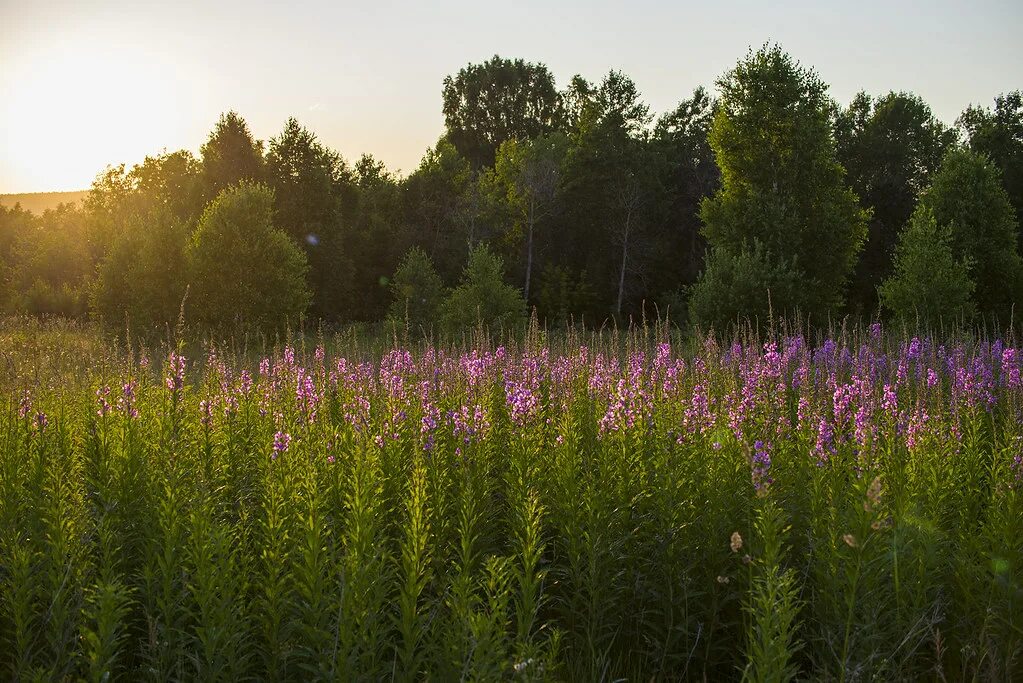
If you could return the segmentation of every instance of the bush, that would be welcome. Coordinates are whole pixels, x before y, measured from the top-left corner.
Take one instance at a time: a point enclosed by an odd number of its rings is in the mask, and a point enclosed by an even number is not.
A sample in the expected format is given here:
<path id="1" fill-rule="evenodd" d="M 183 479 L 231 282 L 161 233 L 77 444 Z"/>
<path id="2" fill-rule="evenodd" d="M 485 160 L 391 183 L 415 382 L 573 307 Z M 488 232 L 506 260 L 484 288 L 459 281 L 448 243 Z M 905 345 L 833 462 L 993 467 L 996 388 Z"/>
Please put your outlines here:
<path id="1" fill-rule="evenodd" d="M 154 332 L 176 320 L 184 297 L 187 283 L 186 247 L 188 240 L 188 227 L 167 210 L 156 210 L 142 218 L 133 219 L 128 228 L 118 235 L 105 259 L 101 263 L 91 291 L 91 306 L 94 313 L 110 326 L 119 327 L 126 322 L 134 333 Z"/>
<path id="2" fill-rule="evenodd" d="M 418 330 L 428 328 L 437 322 L 445 294 L 443 283 L 434 266 L 432 259 L 419 247 L 414 247 L 408 251 L 395 273 L 390 286 L 393 299 L 388 316 L 389 321 L 395 324 L 405 324 Z"/>
<path id="3" fill-rule="evenodd" d="M 952 234 L 949 226 L 938 226 L 932 211 L 921 204 L 916 210 L 900 235 L 894 258 L 894 274 L 886 280 L 878 290 L 884 307 L 900 317 L 907 319 L 918 318 L 925 324 L 937 322 L 942 319 L 970 320 L 975 312 L 972 296 L 976 287 L 969 274 L 973 264 L 969 257 L 955 258 L 952 248 Z"/>
<path id="4" fill-rule="evenodd" d="M 745 245 L 736 253 L 718 247 L 708 253 L 705 269 L 700 279 L 691 289 L 689 304 L 689 316 L 691 321 L 704 327 L 723 330 L 744 319 L 757 320 L 762 324 L 768 323 L 773 316 L 799 313 L 795 310 L 787 310 L 788 302 L 799 301 L 798 293 L 803 286 L 803 275 L 788 262 L 776 259 L 758 242 L 752 247 Z"/>
<path id="5" fill-rule="evenodd" d="M 481 244 L 471 251 L 459 286 L 453 290 L 444 302 L 442 316 L 444 327 L 453 335 L 481 323 L 493 331 L 522 323 L 526 312 L 526 304 L 520 291 L 504 281 L 502 259 L 491 252 L 487 246 Z"/>
<path id="6" fill-rule="evenodd" d="M 978 311 L 1004 324 L 1008 323 L 1015 303 L 1023 299 L 1023 264 L 1017 251 L 1015 214 L 1002 183 L 1000 172 L 986 156 L 964 149 L 952 149 L 944 158 L 931 186 L 919 201 L 921 205 L 932 212 L 937 226 L 948 227 L 952 252 L 970 260 L 969 275 L 976 285 L 974 296 Z"/>
<path id="7" fill-rule="evenodd" d="M 274 195 L 272 190 L 262 184 L 243 182 L 225 190 L 208 206 L 193 235 L 188 250 L 191 290 L 189 298 L 195 318 L 206 325 L 222 328 L 243 325 L 259 329 L 278 328 L 303 316 L 310 302 L 310 293 L 306 281 L 308 265 L 303 253 L 288 236 L 273 226 Z"/>

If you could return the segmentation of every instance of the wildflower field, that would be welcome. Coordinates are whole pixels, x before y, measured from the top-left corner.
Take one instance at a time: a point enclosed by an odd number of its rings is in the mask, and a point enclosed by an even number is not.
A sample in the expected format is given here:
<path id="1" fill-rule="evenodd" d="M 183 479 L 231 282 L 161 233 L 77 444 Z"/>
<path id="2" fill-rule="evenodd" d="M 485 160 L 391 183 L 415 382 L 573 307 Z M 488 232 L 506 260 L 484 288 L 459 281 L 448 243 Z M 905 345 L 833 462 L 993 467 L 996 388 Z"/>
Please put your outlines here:
<path id="1" fill-rule="evenodd" d="M 212 345 L 161 351 L 59 342 L 44 350 L 8 335 L 0 356 L 0 677 L 21 680 L 740 680 L 1020 680 L 1023 663 L 1023 353 L 1011 343 L 987 339 L 940 340 L 890 334 L 874 328 L 810 340 L 791 334 L 735 342 L 637 334 L 608 339 L 531 336 L 517 344 L 377 350 L 279 344 L 256 352 Z"/>

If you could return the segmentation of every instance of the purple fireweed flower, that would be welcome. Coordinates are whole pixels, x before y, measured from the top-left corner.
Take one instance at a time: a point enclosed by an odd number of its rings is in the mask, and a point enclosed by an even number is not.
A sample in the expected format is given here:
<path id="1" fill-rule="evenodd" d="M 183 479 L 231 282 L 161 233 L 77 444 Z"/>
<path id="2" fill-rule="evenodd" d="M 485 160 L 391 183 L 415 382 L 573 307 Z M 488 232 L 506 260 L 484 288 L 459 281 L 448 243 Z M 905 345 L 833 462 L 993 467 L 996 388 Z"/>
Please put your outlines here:
<path id="1" fill-rule="evenodd" d="M 806 396 L 800 396 L 797 402 L 797 422 L 800 427 L 805 424 L 809 417 L 810 409 L 810 403 Z"/>
<path id="2" fill-rule="evenodd" d="M 32 411 L 32 400 L 30 391 L 26 389 L 23 393 L 19 403 L 19 407 L 18 414 L 19 418 L 23 419 Z"/>
<path id="3" fill-rule="evenodd" d="M 910 341 L 906 353 L 907 360 L 913 361 L 919 359 L 921 355 L 922 349 L 921 340 L 917 337 L 913 337 Z"/>
<path id="4" fill-rule="evenodd" d="M 864 447 L 867 443 L 875 434 L 875 426 L 873 421 L 871 408 L 866 404 L 859 406 L 854 417 L 854 438 L 856 442 L 860 447 Z"/>
<path id="5" fill-rule="evenodd" d="M 135 404 L 136 400 L 136 392 L 137 384 L 135 380 L 129 379 L 122 387 L 122 394 L 117 401 L 117 409 L 122 413 L 133 419 L 138 417 L 138 411 Z"/>
<path id="6" fill-rule="evenodd" d="M 910 418 L 906 431 L 906 445 L 909 450 L 914 450 L 919 444 L 926 430 L 926 426 L 930 419 L 926 409 L 921 406 L 914 413 Z"/>
<path id="7" fill-rule="evenodd" d="M 891 384 L 885 384 L 883 388 L 882 409 L 890 416 L 896 416 L 898 413 L 898 400 L 897 395 Z"/>
<path id="8" fill-rule="evenodd" d="M 766 489 L 773 483 L 773 479 L 769 475 L 771 464 L 771 458 L 768 446 L 762 440 L 757 440 L 754 444 L 754 452 L 751 462 L 751 476 L 754 487 L 758 494 L 766 492 Z"/>
<path id="9" fill-rule="evenodd" d="M 296 401 L 300 412 L 301 420 L 305 423 L 311 424 L 316 421 L 317 412 L 322 396 L 317 390 L 313 376 L 301 368 L 298 367 L 296 381 Z"/>
<path id="10" fill-rule="evenodd" d="M 271 457 L 275 459 L 280 454 L 284 452 L 289 448 L 291 441 L 291 435 L 282 431 L 277 431 L 275 434 L 272 449 L 272 453 Z"/>
<path id="11" fill-rule="evenodd" d="M 813 452 L 817 459 L 818 466 L 824 466 L 836 452 L 833 428 L 826 418 L 821 418 L 818 425 L 816 441 Z"/>
<path id="12" fill-rule="evenodd" d="M 420 421 L 420 434 L 423 440 L 423 449 L 430 452 L 433 448 L 435 439 L 434 433 L 440 422 L 440 412 L 436 405 L 432 403 L 427 403 L 423 408 L 424 412 Z"/>
<path id="13" fill-rule="evenodd" d="M 252 388 L 253 382 L 251 375 L 248 370 L 243 369 L 239 375 L 239 390 L 242 395 L 248 395 Z"/>
<path id="14" fill-rule="evenodd" d="M 202 400 L 199 405 L 200 417 L 200 421 L 203 427 L 207 429 L 212 428 L 213 418 L 212 402 L 208 400 Z"/>
<path id="15" fill-rule="evenodd" d="M 470 411 L 470 406 L 462 405 L 459 409 L 448 413 L 448 420 L 451 425 L 453 434 L 456 439 L 461 439 L 465 445 L 469 445 L 473 440 L 485 434 L 489 430 L 490 424 L 486 414 L 481 405 L 474 405 Z"/>
<path id="16" fill-rule="evenodd" d="M 100 418 L 106 416 L 112 409 L 112 407 L 108 400 L 110 394 L 110 390 L 109 386 L 104 386 L 97 389 L 95 393 L 98 407 L 97 414 Z"/>
<path id="17" fill-rule="evenodd" d="M 37 430 L 41 432 L 48 426 L 49 422 L 48 418 L 45 412 L 38 411 L 34 418 L 34 424 Z"/>
<path id="18" fill-rule="evenodd" d="M 1003 381 L 1006 386 L 1011 389 L 1018 389 L 1023 388 L 1023 381 L 1021 381 L 1021 376 L 1020 357 L 1019 350 L 1015 348 L 1007 348 L 1002 351 L 1001 358 L 1001 369 Z"/>
<path id="19" fill-rule="evenodd" d="M 186 358 L 173 351 L 168 355 L 167 370 L 167 374 L 165 380 L 165 384 L 172 393 L 178 393 L 183 389 L 186 366 Z"/>
<path id="20" fill-rule="evenodd" d="M 711 408 L 711 401 L 709 397 L 707 387 L 702 381 L 693 386 L 690 402 L 683 413 L 683 426 L 684 432 L 691 435 L 696 433 L 703 434 L 713 428 L 715 418 Z M 680 444 L 684 436 L 679 436 Z"/>

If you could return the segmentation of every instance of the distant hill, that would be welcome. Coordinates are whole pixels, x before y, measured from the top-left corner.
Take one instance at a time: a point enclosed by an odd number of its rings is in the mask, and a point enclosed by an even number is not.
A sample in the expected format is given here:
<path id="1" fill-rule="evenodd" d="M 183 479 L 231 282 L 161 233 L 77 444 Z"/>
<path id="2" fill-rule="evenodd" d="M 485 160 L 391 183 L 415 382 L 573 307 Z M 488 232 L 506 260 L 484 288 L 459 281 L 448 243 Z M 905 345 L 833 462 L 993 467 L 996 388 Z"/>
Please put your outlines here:
<path id="1" fill-rule="evenodd" d="M 24 209 L 40 215 L 48 209 L 56 208 L 59 204 L 80 202 L 87 195 L 89 191 L 68 191 L 66 192 L 47 192 L 12 194 L 0 194 L 0 205 L 11 207 L 18 203 Z"/>

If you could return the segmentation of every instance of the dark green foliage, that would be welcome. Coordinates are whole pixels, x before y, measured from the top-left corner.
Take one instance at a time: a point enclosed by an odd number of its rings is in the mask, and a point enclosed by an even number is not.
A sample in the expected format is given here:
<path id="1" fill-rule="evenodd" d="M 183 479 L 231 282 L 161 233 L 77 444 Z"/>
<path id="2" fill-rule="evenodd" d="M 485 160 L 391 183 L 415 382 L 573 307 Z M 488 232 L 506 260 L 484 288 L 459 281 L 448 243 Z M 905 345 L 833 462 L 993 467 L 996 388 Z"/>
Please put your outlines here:
<path id="1" fill-rule="evenodd" d="M 254 139 L 245 120 L 233 110 L 221 115 L 221 116 L 206 142 L 202 146 L 200 152 L 201 156 L 202 194 L 206 202 L 212 201 L 222 190 L 243 180 L 262 180 L 264 176 L 263 143 Z"/>
<path id="2" fill-rule="evenodd" d="M 683 100 L 674 110 L 663 115 L 658 119 L 653 131 L 653 143 L 664 158 L 664 187 L 666 196 L 660 208 L 662 228 L 657 233 L 655 254 L 652 260 L 649 290 L 656 293 L 674 290 L 681 286 L 689 286 L 695 282 L 703 265 L 706 243 L 701 231 L 702 225 L 699 216 L 701 200 L 716 190 L 720 182 L 720 175 L 708 138 L 717 104 L 703 87 L 698 87 L 690 98 Z"/>
<path id="3" fill-rule="evenodd" d="M 282 328 L 290 322 L 296 325 L 309 304 L 309 291 L 306 283 L 307 261 L 300 249 L 273 224 L 274 194 L 266 185 L 245 182 L 224 191 L 207 208 L 192 237 L 188 253 L 191 286 L 186 307 L 186 317 L 215 327 L 252 326 L 256 328 Z"/>
<path id="4" fill-rule="evenodd" d="M 343 203 L 345 218 L 345 234 L 347 257 L 353 265 L 352 284 L 354 295 L 350 302 L 349 319 L 363 321 L 381 320 L 386 314 L 391 300 L 387 280 L 395 271 L 401 259 L 413 243 L 408 225 L 404 222 L 401 189 L 397 178 L 372 156 L 363 155 L 354 167 L 354 183 L 348 191 L 348 204 Z M 336 269 L 338 264 L 329 264 Z"/>
<path id="5" fill-rule="evenodd" d="M 879 309 L 877 288 L 890 273 L 897 236 L 936 174 L 940 161 L 962 130 L 972 152 L 986 154 L 1002 176 L 965 196 L 955 181 L 938 190 L 944 204 L 932 207 L 938 226 L 950 227 L 955 260 L 968 248 L 979 323 L 1006 324 L 1023 292 L 1018 259 L 1003 240 L 1006 218 L 994 186 L 1001 182 L 1018 215 L 1023 163 L 1023 97 L 1017 91 L 996 98 L 993 109 L 969 106 L 952 130 L 935 118 L 927 104 L 913 93 L 891 92 L 876 99 L 862 92 L 843 110 L 831 100 L 821 79 L 775 46 L 764 46 L 718 80 L 719 94 L 699 88 L 672 109 L 655 118 L 634 80 L 614 69 L 593 83 L 577 74 L 560 90 L 544 64 L 498 58 L 465 67 L 443 81 L 445 132 L 409 176 L 390 171 L 368 154 L 351 164 L 291 117 L 265 148 L 238 113 L 224 112 L 196 157 L 184 150 L 153 155 L 134 167 L 112 165 L 98 175 L 80 210 L 64 209 L 47 218 L 5 208 L 0 220 L 0 311 L 82 317 L 87 310 L 121 330 L 126 316 L 135 331 L 160 329 L 179 310 L 190 275 L 176 273 L 185 244 L 173 245 L 173 234 L 193 233 L 205 209 L 222 191 L 244 181 L 266 183 L 274 192 L 271 222 L 303 252 L 308 268 L 309 319 L 326 330 L 352 325 L 377 327 L 393 313 L 391 278 L 411 248 L 418 247 L 432 260 L 444 287 L 457 284 L 473 248 L 484 243 L 506 263 L 505 274 L 544 321 L 555 325 L 573 318 L 591 326 L 645 319 L 671 308 L 673 321 L 719 325 L 768 312 L 762 294 L 770 289 L 774 311 L 797 312 L 811 329 L 839 315 L 865 316 Z M 217 318 L 237 316 L 225 306 Z M 687 305 L 687 292 L 700 299 Z"/>
<path id="6" fill-rule="evenodd" d="M 956 141 L 956 131 L 947 127 L 935 118 L 927 104 L 918 96 L 908 93 L 890 93 L 875 100 L 861 91 L 847 108 L 838 113 L 834 126 L 837 157 L 846 169 L 848 181 L 864 207 L 872 211 L 863 252 L 855 271 L 849 297 L 849 308 L 869 314 L 875 312 L 877 305 L 876 287 L 890 271 L 892 255 L 899 233 L 908 220 L 920 194 L 926 189 L 945 152 Z"/>
<path id="7" fill-rule="evenodd" d="M 494 167 L 480 181 L 507 221 L 501 240 L 517 257 L 514 262 L 522 263 L 524 298 L 529 301 L 537 257 L 549 240 L 546 233 L 547 223 L 555 212 L 562 166 L 567 141 L 563 135 L 554 135 L 523 141 L 515 139 L 504 142 L 498 150 Z"/>
<path id="8" fill-rule="evenodd" d="M 428 330 L 439 321 L 439 312 L 444 299 L 444 286 L 429 256 L 420 248 L 414 247 L 408 251 L 390 282 L 393 299 L 387 318 L 394 324 L 405 325 L 416 331 Z"/>
<path id="9" fill-rule="evenodd" d="M 563 204 L 568 226 L 557 235 L 553 247 L 561 265 L 575 272 L 587 271 L 603 305 L 585 313 L 595 322 L 604 320 L 610 314 L 622 317 L 638 307 L 641 280 L 653 262 L 655 221 L 664 196 L 664 188 L 661 182 L 664 158 L 657 146 L 651 143 L 647 128 L 651 119 L 648 106 L 641 100 L 635 83 L 621 72 L 611 71 L 596 88 L 579 82 L 579 119 L 572 133 L 563 171 Z"/>
<path id="10" fill-rule="evenodd" d="M 512 138 L 530 139 L 551 133 L 560 127 L 562 118 L 560 98 L 552 75 L 545 65 L 501 58 L 496 55 L 484 63 L 467 65 L 454 77 L 445 77 L 443 92 L 443 110 L 448 137 L 457 150 L 477 168 L 492 166 L 499 145 Z"/>
<path id="11" fill-rule="evenodd" d="M 39 315 L 81 316 L 86 310 L 89 280 L 92 274 L 93 262 L 89 246 L 89 227 L 86 214 L 73 206 L 63 205 L 55 209 L 46 211 L 42 217 L 29 223 L 21 221 L 24 217 L 12 212 L 8 219 L 14 222 L 13 236 L 9 238 L 9 255 L 5 268 L 0 264 L 0 275 L 6 268 L 11 290 L 0 296 L 0 303 L 6 298 L 9 311 Z"/>
<path id="12" fill-rule="evenodd" d="M 758 242 L 766 252 L 786 261 L 801 285 L 774 297 L 775 307 L 784 310 L 798 309 L 820 322 L 842 304 L 844 288 L 865 237 L 867 214 L 859 208 L 856 196 L 846 188 L 844 171 L 836 159 L 826 87 L 813 71 L 803 68 L 777 46 L 766 46 L 746 57 L 718 83 L 722 95 L 709 136 L 722 176 L 722 190 L 702 203 L 701 214 L 708 243 L 720 251 L 713 259 L 737 258 L 747 243 Z"/>
<path id="13" fill-rule="evenodd" d="M 310 265 L 309 279 L 313 295 L 311 312 L 319 318 L 336 319 L 347 313 L 352 297 L 352 264 L 345 250 L 342 229 L 342 195 L 351 180 L 349 172 L 340 156 L 322 146 L 311 132 L 291 117 L 279 137 L 271 139 L 266 159 L 267 175 L 271 186 L 275 191 L 275 224 L 289 235 L 304 250 Z"/>
<path id="14" fill-rule="evenodd" d="M 921 199 L 920 206 L 932 213 L 938 226 L 946 227 L 950 231 L 952 252 L 959 258 L 970 260 L 970 276 L 976 286 L 974 297 L 978 313 L 991 320 L 1007 324 L 1013 314 L 1013 307 L 1023 300 L 1023 266 L 1016 245 L 1017 220 L 1001 181 L 999 171 L 986 156 L 963 149 L 954 149 L 946 155 L 928 190 Z"/>
<path id="15" fill-rule="evenodd" d="M 878 290 L 884 307 L 905 321 L 936 325 L 943 320 L 949 323 L 969 321 L 975 312 L 973 297 L 975 286 L 970 277 L 970 272 L 974 264 L 969 257 L 956 258 L 953 252 L 951 229 L 946 225 L 938 227 L 932 212 L 922 205 L 916 211 L 899 237 L 895 252 L 893 273 Z"/>
<path id="16" fill-rule="evenodd" d="M 34 222 L 34 215 L 22 209 L 19 204 L 11 208 L 0 206 L 0 311 L 7 312 L 12 311 L 17 290 L 15 288 L 14 276 L 16 247 L 21 241 L 30 237 Z"/>
<path id="17" fill-rule="evenodd" d="M 159 335 L 177 320 L 188 284 L 188 270 L 185 253 L 190 231 L 185 223 L 165 209 L 153 211 L 143 217 L 133 217 L 100 264 L 92 286 L 90 305 L 93 312 L 113 329 L 123 329 L 126 324 L 133 332 Z"/>
<path id="18" fill-rule="evenodd" d="M 526 311 L 526 304 L 519 290 L 505 282 L 503 260 L 482 243 L 471 251 L 460 283 L 447 297 L 442 306 L 442 318 L 445 328 L 452 334 L 458 334 L 480 324 L 487 326 L 494 334 L 502 329 L 517 326 L 523 322 Z"/>
<path id="19" fill-rule="evenodd" d="M 996 96 L 994 110 L 975 106 L 968 107 L 957 122 L 965 132 L 970 147 L 973 151 L 986 154 L 1001 171 L 1002 180 L 1018 219 L 1023 218 L 1023 92 L 1019 90 Z M 1023 251 L 1023 232 L 1018 229 L 1018 247 Z"/>
<path id="20" fill-rule="evenodd" d="M 765 325 L 775 316 L 785 315 L 794 316 L 802 312 L 795 307 L 801 298 L 802 275 L 790 262 L 781 260 L 758 242 L 751 247 L 745 245 L 736 253 L 720 248 L 709 251 L 701 279 L 690 289 L 689 308 L 690 319 L 702 325 L 723 330 L 734 324 L 740 324 L 747 319 Z"/>
<path id="21" fill-rule="evenodd" d="M 574 274 L 565 267 L 548 264 L 541 273 L 538 281 L 537 312 L 541 320 L 546 320 L 550 325 L 568 323 L 574 319 L 580 323 L 582 314 L 595 308 L 596 296 L 585 272 Z"/>
<path id="22" fill-rule="evenodd" d="M 432 259 L 445 283 L 452 284 L 457 281 L 470 246 L 476 238 L 478 193 L 476 189 L 476 177 L 468 160 L 462 156 L 446 137 L 442 137 L 433 148 L 427 150 L 418 168 L 407 177 L 402 184 L 404 207 L 404 219 L 416 237 L 416 242 Z"/>

